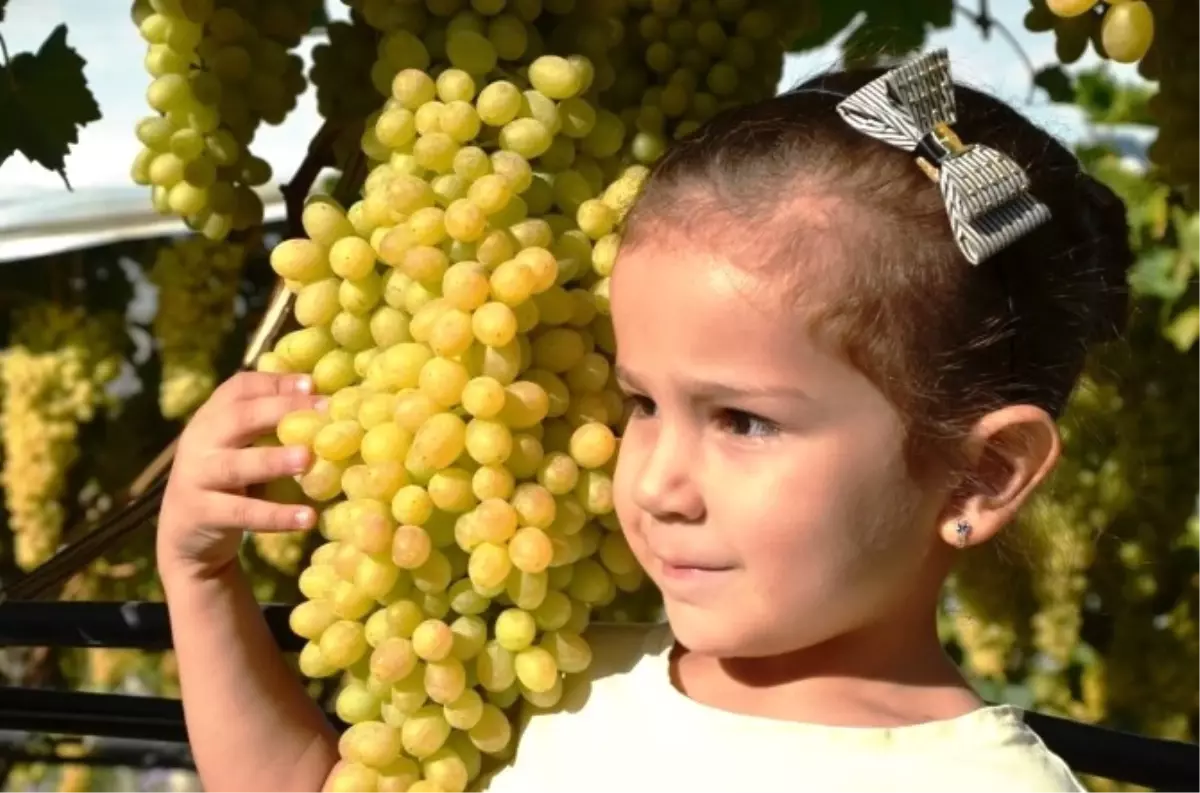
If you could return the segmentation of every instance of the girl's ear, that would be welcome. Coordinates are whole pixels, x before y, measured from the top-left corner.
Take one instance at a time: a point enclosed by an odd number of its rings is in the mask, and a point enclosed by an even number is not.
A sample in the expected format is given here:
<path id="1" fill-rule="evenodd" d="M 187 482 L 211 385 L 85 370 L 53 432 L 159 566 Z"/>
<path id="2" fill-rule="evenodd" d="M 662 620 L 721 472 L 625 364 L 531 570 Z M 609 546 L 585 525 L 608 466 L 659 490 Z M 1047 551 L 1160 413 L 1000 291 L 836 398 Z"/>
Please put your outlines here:
<path id="1" fill-rule="evenodd" d="M 943 517 L 940 533 L 944 541 L 958 548 L 978 544 L 993 538 L 1017 513 L 1056 465 L 1061 453 L 1061 441 L 1055 421 L 1045 410 L 1029 405 L 1016 405 L 1002 408 L 985 415 L 974 425 L 965 442 L 966 458 L 970 467 L 970 476 L 954 502 L 957 509 Z"/>

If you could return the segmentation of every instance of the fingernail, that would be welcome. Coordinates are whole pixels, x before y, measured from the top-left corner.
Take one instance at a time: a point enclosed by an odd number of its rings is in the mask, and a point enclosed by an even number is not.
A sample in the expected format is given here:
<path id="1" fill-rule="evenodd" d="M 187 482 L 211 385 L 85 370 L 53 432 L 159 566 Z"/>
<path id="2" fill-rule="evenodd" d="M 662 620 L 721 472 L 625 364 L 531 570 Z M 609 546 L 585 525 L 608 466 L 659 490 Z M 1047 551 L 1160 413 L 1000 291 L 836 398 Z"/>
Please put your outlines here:
<path id="1" fill-rule="evenodd" d="M 302 471 L 307 467 L 309 459 L 309 450 L 305 447 L 294 447 L 288 451 L 288 461 L 292 469 L 298 471 Z"/>
<path id="2" fill-rule="evenodd" d="M 308 528 L 312 525 L 314 517 L 312 510 L 308 509 L 301 509 L 296 512 L 294 516 L 295 525 L 301 528 Z"/>
<path id="3" fill-rule="evenodd" d="M 326 397 L 322 397 L 314 403 L 314 409 L 318 411 L 324 411 L 328 408 L 330 400 Z"/>
<path id="4" fill-rule="evenodd" d="M 311 377 L 307 376 L 302 376 L 296 379 L 296 388 L 303 393 L 312 393 L 313 387 L 313 383 Z"/>

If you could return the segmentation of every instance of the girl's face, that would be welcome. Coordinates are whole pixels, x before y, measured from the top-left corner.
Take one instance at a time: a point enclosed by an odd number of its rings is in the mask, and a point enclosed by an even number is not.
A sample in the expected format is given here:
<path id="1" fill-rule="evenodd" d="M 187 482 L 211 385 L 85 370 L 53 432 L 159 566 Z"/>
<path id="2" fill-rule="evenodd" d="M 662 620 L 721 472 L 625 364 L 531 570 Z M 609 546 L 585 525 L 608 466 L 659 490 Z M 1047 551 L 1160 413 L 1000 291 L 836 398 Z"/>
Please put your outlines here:
<path id="1" fill-rule="evenodd" d="M 662 592 L 674 636 L 693 652 L 728 657 L 768 656 L 805 648 L 877 623 L 913 597 L 933 575 L 940 498 L 915 486 L 904 465 L 902 424 L 894 408 L 863 374 L 813 343 L 800 313 L 772 284 L 770 272 L 752 273 L 671 234 L 623 252 L 611 289 L 620 381 L 635 406 L 623 438 L 615 479 L 617 512 L 631 548 Z"/>

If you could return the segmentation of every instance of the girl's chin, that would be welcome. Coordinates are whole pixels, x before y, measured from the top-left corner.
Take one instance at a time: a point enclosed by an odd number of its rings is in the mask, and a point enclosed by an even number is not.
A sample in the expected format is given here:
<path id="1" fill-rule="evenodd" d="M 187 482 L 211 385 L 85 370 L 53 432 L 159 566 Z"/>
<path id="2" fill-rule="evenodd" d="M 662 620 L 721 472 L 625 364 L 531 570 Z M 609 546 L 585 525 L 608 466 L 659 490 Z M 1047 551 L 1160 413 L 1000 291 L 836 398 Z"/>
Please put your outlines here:
<path id="1" fill-rule="evenodd" d="M 745 654 L 747 647 L 754 643 L 753 634 L 747 630 L 748 626 L 743 616 L 740 620 L 737 614 L 708 606 L 676 601 L 664 596 L 665 610 L 673 638 L 691 653 L 715 657 L 737 657 Z"/>

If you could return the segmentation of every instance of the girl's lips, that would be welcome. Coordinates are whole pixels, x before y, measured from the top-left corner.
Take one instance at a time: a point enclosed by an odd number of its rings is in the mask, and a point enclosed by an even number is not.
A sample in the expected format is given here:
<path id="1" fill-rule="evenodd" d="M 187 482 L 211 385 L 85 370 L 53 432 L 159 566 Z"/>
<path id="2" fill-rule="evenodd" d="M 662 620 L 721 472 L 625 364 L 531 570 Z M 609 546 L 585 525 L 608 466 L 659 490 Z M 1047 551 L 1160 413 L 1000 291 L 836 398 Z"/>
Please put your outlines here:
<path id="1" fill-rule="evenodd" d="M 668 579 L 680 581 L 700 581 L 714 578 L 733 569 L 729 566 L 695 562 L 684 560 L 660 560 L 660 565 L 663 576 Z"/>

